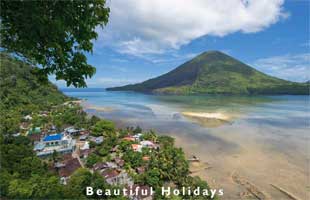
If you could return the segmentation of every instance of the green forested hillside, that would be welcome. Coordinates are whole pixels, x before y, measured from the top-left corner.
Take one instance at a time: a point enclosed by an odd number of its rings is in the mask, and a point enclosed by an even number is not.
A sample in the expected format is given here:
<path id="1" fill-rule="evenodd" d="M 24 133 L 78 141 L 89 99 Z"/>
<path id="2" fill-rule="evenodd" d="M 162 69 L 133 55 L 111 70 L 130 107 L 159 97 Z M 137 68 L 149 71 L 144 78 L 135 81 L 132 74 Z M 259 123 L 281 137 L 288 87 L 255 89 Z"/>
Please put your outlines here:
<path id="1" fill-rule="evenodd" d="M 218 51 L 212 51 L 203 53 L 164 75 L 146 81 L 138 84 L 124 86 L 122 87 L 108 88 L 108 90 L 129 90 L 141 92 L 145 92 L 167 94 L 309 94 L 308 85 L 303 83 L 296 83 L 284 80 L 267 75 L 225 54 Z"/>
<path id="2" fill-rule="evenodd" d="M 153 199 L 217 199 L 217 196 L 209 192 L 195 196 L 192 191 L 198 187 L 202 190 L 210 191 L 209 185 L 198 177 L 192 177 L 190 173 L 189 164 L 182 149 L 174 146 L 174 139 L 168 136 L 159 136 L 153 131 L 144 131 L 140 128 L 129 127 L 125 129 L 116 129 L 114 123 L 94 116 L 89 118 L 79 105 L 71 104 L 63 104 L 68 98 L 58 91 L 56 87 L 49 83 L 44 84 L 38 80 L 34 73 L 35 68 L 14 59 L 1 53 L 1 106 L 0 159 L 0 199 L 116 199 L 120 200 L 130 199 L 125 195 L 103 195 L 86 196 L 86 187 L 91 186 L 95 189 L 109 190 L 118 188 L 122 191 L 123 185 L 110 185 L 101 171 L 93 171 L 94 164 L 99 164 L 106 161 L 112 161 L 112 155 L 124 160 L 123 166 L 119 166 L 117 170 L 128 173 L 134 183 L 140 185 L 153 187 L 156 192 Z M 93 136 L 100 136 L 104 137 L 103 143 L 98 144 L 89 140 L 91 152 L 87 158 L 82 160 L 86 167 L 81 167 L 72 173 L 66 185 L 61 184 L 59 170 L 55 167 L 57 163 L 62 163 L 68 157 L 54 151 L 49 157 L 39 158 L 34 150 L 34 142 L 31 138 L 34 134 L 26 134 L 35 127 L 41 127 L 39 136 L 54 131 L 49 129 L 49 125 L 55 125 L 57 131 L 64 131 L 64 128 L 72 126 L 86 130 Z M 141 140 L 156 142 L 156 148 L 144 149 L 136 152 L 132 148 L 133 144 L 139 145 L 137 141 L 128 141 L 123 138 L 130 137 L 138 133 L 142 133 Z M 166 197 L 161 195 L 160 189 L 167 185 L 181 191 L 183 187 L 192 189 L 189 193 Z M 24 123 L 29 123 L 29 128 L 19 128 Z M 26 114 L 31 114 L 32 118 L 28 119 L 23 118 Z M 138 173 L 137 168 L 144 168 L 143 173 Z M 49 114 L 43 116 L 38 116 L 44 111 Z M 76 150 L 75 155 L 80 151 Z"/>
<path id="3" fill-rule="evenodd" d="M 9 56 L 5 54 L 1 53 L 0 56 L 1 63 L 0 68 L 0 99 L 1 97 L 0 108 L 1 113 L 0 117 L 1 123 L 0 133 L 16 133 L 19 128 L 17 127 L 18 123 L 13 123 L 13 122 L 21 119 L 21 117 L 36 111 L 47 109 L 53 105 L 56 105 L 63 102 L 69 98 L 64 95 L 58 90 L 57 87 L 49 82 L 44 83 L 38 80 L 37 76 L 34 74 L 36 69 L 25 63 Z"/>

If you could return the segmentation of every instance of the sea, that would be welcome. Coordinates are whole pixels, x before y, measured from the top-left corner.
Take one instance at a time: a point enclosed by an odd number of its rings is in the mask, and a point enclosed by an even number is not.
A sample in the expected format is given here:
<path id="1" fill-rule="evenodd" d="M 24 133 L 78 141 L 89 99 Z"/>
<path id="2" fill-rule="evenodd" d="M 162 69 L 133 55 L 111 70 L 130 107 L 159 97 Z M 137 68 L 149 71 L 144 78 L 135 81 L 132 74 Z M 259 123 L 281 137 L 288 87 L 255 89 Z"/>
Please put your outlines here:
<path id="1" fill-rule="evenodd" d="M 282 189 L 301 199 L 306 199 L 310 189 L 309 177 L 310 143 L 310 111 L 309 96 L 294 96 L 290 95 L 272 96 L 244 96 L 210 95 L 193 96 L 153 95 L 133 92 L 115 91 L 107 91 L 103 88 L 91 88 L 75 89 L 67 88 L 61 90 L 67 95 L 83 100 L 82 105 L 87 113 L 114 121 L 121 129 L 130 126 L 139 126 L 146 130 L 155 130 L 160 134 L 169 135 L 175 138 L 176 145 L 183 148 L 188 157 L 194 155 L 200 157 L 204 165 L 193 174 L 207 180 L 210 186 L 218 188 L 223 188 L 226 193 L 222 199 L 239 199 L 241 194 L 251 196 L 251 185 L 268 198 L 277 199 L 286 199 L 290 198 Z M 212 119 L 203 117 L 204 115 L 211 116 L 224 116 L 225 120 Z M 199 114 L 195 116 L 185 115 L 185 113 Z M 241 184 L 243 179 L 247 184 Z"/>

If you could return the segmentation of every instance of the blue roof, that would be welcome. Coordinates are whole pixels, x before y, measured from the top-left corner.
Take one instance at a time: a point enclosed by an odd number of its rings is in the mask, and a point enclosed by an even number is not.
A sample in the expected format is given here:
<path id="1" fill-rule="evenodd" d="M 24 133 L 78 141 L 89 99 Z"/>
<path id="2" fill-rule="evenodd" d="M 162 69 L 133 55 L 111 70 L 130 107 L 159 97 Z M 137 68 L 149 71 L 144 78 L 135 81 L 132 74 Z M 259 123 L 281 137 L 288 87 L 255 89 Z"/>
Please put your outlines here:
<path id="1" fill-rule="evenodd" d="M 47 142 L 48 141 L 61 140 L 62 136 L 62 134 L 52 134 L 54 135 L 49 135 L 44 138 L 43 141 Z"/>

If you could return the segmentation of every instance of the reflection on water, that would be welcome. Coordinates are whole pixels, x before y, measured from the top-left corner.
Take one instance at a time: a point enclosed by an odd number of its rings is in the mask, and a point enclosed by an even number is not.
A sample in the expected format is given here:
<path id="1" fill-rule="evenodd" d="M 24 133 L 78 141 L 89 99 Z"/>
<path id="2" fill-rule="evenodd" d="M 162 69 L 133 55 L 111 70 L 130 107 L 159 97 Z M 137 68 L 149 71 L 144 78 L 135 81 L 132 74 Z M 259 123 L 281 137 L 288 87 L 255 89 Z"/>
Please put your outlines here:
<path id="1" fill-rule="evenodd" d="M 236 183 L 232 183 L 230 175 L 237 172 L 241 176 L 248 180 L 274 199 L 287 199 L 284 195 L 269 185 L 273 183 L 285 189 L 302 199 L 305 199 L 308 176 L 307 171 L 308 167 L 309 153 L 307 147 L 309 140 L 309 96 L 257 96 L 253 97 L 239 96 L 159 96 L 146 95 L 132 92 L 108 92 L 103 89 L 86 89 L 82 90 L 65 90 L 66 95 L 86 99 L 84 105 L 87 112 L 116 121 L 119 126 L 131 126 L 138 125 L 146 129 L 155 129 L 161 133 L 167 134 L 176 137 L 177 144 L 183 147 L 188 154 L 195 154 L 213 167 L 207 171 L 201 171 L 196 174 L 208 180 L 212 187 L 223 187 L 227 194 L 226 199 L 238 199 L 238 194 L 246 189 Z M 225 123 L 214 128 L 203 126 L 182 116 L 181 112 L 208 113 L 218 113 L 229 116 L 231 123 Z M 112 108 L 108 112 L 92 108 L 86 109 L 90 106 Z"/>
<path id="2" fill-rule="evenodd" d="M 176 114 L 184 112 L 210 113 L 214 112 L 224 114 L 235 117 L 234 121 L 243 119 L 250 123 L 291 128 L 307 128 L 307 121 L 309 118 L 309 96 L 254 96 L 250 97 L 244 96 L 222 96 L 218 95 L 194 96 L 178 96 L 148 95 L 131 92 L 109 92 L 102 89 L 67 89 L 63 92 L 71 96 L 87 99 L 85 105 L 93 105 L 99 107 L 104 107 L 113 108 L 113 111 L 107 112 L 97 111 L 89 108 L 89 112 L 96 113 L 106 118 L 121 121 L 128 121 L 137 122 L 142 120 L 141 124 L 149 121 L 154 122 L 154 120 L 159 121 L 174 121 L 179 118 Z"/>

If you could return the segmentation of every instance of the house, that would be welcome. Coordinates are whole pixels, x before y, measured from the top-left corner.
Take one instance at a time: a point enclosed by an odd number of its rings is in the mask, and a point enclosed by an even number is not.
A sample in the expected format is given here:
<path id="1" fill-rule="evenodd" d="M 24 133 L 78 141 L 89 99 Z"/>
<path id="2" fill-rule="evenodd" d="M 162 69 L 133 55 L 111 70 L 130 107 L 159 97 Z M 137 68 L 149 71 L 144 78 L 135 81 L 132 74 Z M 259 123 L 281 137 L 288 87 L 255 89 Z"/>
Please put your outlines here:
<path id="1" fill-rule="evenodd" d="M 160 147 L 158 145 L 153 143 L 154 142 L 147 140 L 143 140 L 145 141 L 142 141 L 141 140 L 140 145 L 142 145 L 142 147 L 150 148 L 154 149 L 158 149 Z"/>
<path id="2" fill-rule="evenodd" d="M 90 132 L 88 132 L 90 131 L 83 128 L 81 129 L 80 130 L 80 135 L 89 135 Z"/>
<path id="3" fill-rule="evenodd" d="M 39 114 L 42 115 L 49 115 L 49 111 L 40 111 Z"/>
<path id="4" fill-rule="evenodd" d="M 130 136 L 126 136 L 122 139 L 124 140 L 127 141 L 131 142 L 129 141 L 135 142 L 136 140 L 134 137 L 129 135 Z"/>
<path id="5" fill-rule="evenodd" d="M 28 138 L 33 142 L 39 142 L 41 139 L 41 134 L 30 134 L 32 135 L 28 135 Z"/>
<path id="6" fill-rule="evenodd" d="M 154 191 L 149 186 L 145 186 L 134 184 L 136 185 L 130 186 L 132 187 L 127 187 L 127 191 L 131 191 L 127 193 L 129 194 L 128 196 L 130 200 L 153 200 Z M 133 195 L 130 195 L 131 194 Z"/>
<path id="7" fill-rule="evenodd" d="M 95 149 L 83 149 L 85 150 L 80 150 L 79 153 L 79 157 L 83 159 L 86 159 L 89 155 L 90 154 L 93 152 L 94 152 Z"/>
<path id="8" fill-rule="evenodd" d="M 143 135 L 142 133 L 138 133 L 133 136 L 131 137 L 135 138 L 135 141 L 140 141 Z"/>
<path id="9" fill-rule="evenodd" d="M 132 180 L 126 172 L 122 171 L 118 171 L 114 169 L 106 169 L 108 170 L 104 170 L 101 174 L 105 179 L 108 184 L 113 185 L 124 185 L 131 186 L 133 185 L 133 181 Z"/>
<path id="10" fill-rule="evenodd" d="M 48 117 L 48 114 L 46 113 L 41 113 L 37 115 L 40 117 Z"/>
<path id="11" fill-rule="evenodd" d="M 115 159 L 114 157 L 114 161 L 119 167 L 123 167 L 125 163 L 126 162 L 122 159 L 118 157 L 116 157 Z"/>
<path id="12" fill-rule="evenodd" d="M 138 174 L 143 174 L 145 171 L 145 167 L 141 166 L 142 167 L 138 167 L 137 166 L 136 171 Z"/>
<path id="13" fill-rule="evenodd" d="M 138 152 L 142 152 L 142 148 L 143 146 L 139 144 L 132 144 L 131 147 L 133 151 Z"/>
<path id="14" fill-rule="evenodd" d="M 86 141 L 82 147 L 79 149 L 83 150 L 90 149 L 90 146 L 88 141 Z"/>
<path id="15" fill-rule="evenodd" d="M 32 115 L 27 115 L 23 117 L 23 119 L 29 121 L 33 119 L 31 116 Z"/>
<path id="16" fill-rule="evenodd" d="M 118 146 L 114 146 L 110 151 L 112 153 L 117 152 L 118 148 Z"/>
<path id="17" fill-rule="evenodd" d="M 59 163 L 58 165 L 59 169 L 58 171 L 59 175 L 61 178 L 61 183 L 65 185 L 66 185 L 68 180 L 73 173 L 79 168 L 81 167 L 81 166 L 78 159 L 77 158 L 73 158 L 63 163 Z"/>
<path id="18" fill-rule="evenodd" d="M 88 135 L 86 134 L 82 135 L 79 137 L 80 142 L 81 141 L 85 141 L 88 137 Z"/>
<path id="19" fill-rule="evenodd" d="M 108 169 L 116 169 L 118 166 L 117 167 L 116 163 L 110 162 L 99 162 L 101 163 L 97 163 L 93 166 L 93 170 L 96 171 L 100 171 Z"/>
<path id="20" fill-rule="evenodd" d="M 32 124 L 29 122 L 22 122 L 20 125 L 20 129 L 25 130 L 29 129 L 29 126 Z"/>
<path id="21" fill-rule="evenodd" d="M 52 125 L 50 128 L 51 131 L 56 131 L 57 129 L 55 125 Z"/>
<path id="22" fill-rule="evenodd" d="M 73 158 L 72 154 L 66 154 L 62 155 L 62 160 L 65 162 L 69 160 L 73 159 Z"/>
<path id="23" fill-rule="evenodd" d="M 144 161 L 149 161 L 150 159 L 150 157 L 148 156 L 143 156 L 142 159 Z"/>
<path id="24" fill-rule="evenodd" d="M 47 156 L 52 154 L 55 151 L 62 154 L 71 153 L 73 152 L 75 148 L 76 142 L 70 135 L 62 134 L 63 133 L 59 133 L 57 134 L 53 134 L 45 136 L 42 140 L 35 145 L 34 149 L 39 157 Z"/>
<path id="25" fill-rule="evenodd" d="M 104 139 L 103 136 L 96 137 L 92 136 L 89 136 L 89 140 L 97 144 L 101 144 L 102 143 Z"/>
<path id="26" fill-rule="evenodd" d="M 40 134 L 41 132 L 41 128 L 39 127 L 35 127 L 31 129 L 27 132 L 27 135 L 36 134 Z"/>
<path id="27" fill-rule="evenodd" d="M 64 129 L 65 132 L 71 135 L 79 135 L 80 131 L 79 129 L 75 129 L 74 127 L 66 127 L 68 128 Z"/>
<path id="28" fill-rule="evenodd" d="M 141 141 L 140 144 L 144 147 L 152 148 L 152 147 L 156 145 L 153 143 L 154 142 L 147 140 L 143 140 L 145 141 Z"/>
<path id="29" fill-rule="evenodd" d="M 16 133 L 11 136 L 16 137 L 17 137 L 21 135 L 19 132 L 17 133 Z"/>

